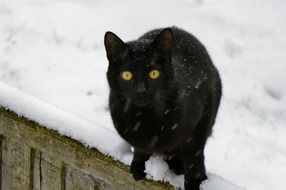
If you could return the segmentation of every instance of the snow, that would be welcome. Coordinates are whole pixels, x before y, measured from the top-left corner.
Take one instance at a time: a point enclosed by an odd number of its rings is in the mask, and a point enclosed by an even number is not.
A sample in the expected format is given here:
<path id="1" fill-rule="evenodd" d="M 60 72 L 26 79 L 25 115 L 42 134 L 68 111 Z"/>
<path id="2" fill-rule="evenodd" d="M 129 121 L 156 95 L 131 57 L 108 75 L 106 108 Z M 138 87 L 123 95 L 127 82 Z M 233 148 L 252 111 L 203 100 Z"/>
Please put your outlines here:
<path id="1" fill-rule="evenodd" d="M 282 0 L 246 0 L 242 1 L 230 0 L 183 0 L 179 1 L 163 0 L 135 1 L 97 0 L 0 0 L 0 81 L 0 104 L 39 123 L 78 140 L 89 146 L 96 147 L 103 152 L 127 164 L 131 163 L 132 155 L 130 148 L 115 132 L 107 109 L 108 95 L 108 87 L 106 79 L 107 63 L 103 42 L 104 33 L 109 30 L 114 32 L 124 40 L 134 39 L 150 29 L 175 25 L 189 31 L 199 38 L 207 48 L 222 77 L 223 83 L 223 96 L 221 108 L 214 129 L 214 135 L 209 139 L 206 149 L 206 164 L 209 175 L 209 181 L 201 186 L 206 190 L 215 189 L 226 190 L 239 189 L 237 186 L 250 190 L 282 190 L 286 186 L 286 182 L 283 178 L 286 174 L 286 82 L 285 78 L 286 22 L 286 2 Z M 177 186 L 182 186 L 183 180 L 182 176 L 174 176 L 160 155 L 155 155 L 145 164 L 148 175 L 151 179 L 168 181 Z"/>

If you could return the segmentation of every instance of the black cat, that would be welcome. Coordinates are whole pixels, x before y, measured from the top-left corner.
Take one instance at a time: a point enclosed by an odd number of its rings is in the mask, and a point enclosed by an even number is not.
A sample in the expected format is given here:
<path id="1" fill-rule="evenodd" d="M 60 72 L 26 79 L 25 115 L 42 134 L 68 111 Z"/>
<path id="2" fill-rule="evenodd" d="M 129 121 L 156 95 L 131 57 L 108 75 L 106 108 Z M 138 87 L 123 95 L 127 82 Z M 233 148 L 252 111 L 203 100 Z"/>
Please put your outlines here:
<path id="1" fill-rule="evenodd" d="M 217 70 L 214 66 L 205 48 L 194 36 L 183 30 L 174 27 L 170 28 L 153 30 L 145 34 L 137 40 L 125 43 L 112 32 L 106 32 L 104 41 L 109 65 L 107 76 L 110 88 L 109 106 L 114 125 L 120 136 L 134 147 L 134 157 L 132 161 L 130 170 L 136 180 L 142 179 L 146 176 L 145 169 L 145 163 L 153 153 L 162 153 L 168 156 L 166 160 L 171 169 L 177 174 L 185 174 L 185 190 L 198 190 L 202 181 L 207 179 L 204 161 L 204 149 L 207 138 L 211 134 L 220 102 L 222 90 L 220 78 Z"/>

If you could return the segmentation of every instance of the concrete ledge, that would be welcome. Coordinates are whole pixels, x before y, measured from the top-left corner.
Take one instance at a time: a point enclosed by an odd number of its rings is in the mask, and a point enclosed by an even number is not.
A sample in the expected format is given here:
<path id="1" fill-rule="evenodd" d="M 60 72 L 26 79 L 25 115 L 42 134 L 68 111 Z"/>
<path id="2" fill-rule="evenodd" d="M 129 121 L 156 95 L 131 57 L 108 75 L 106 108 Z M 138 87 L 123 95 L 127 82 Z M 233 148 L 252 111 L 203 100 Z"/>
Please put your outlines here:
<path id="1" fill-rule="evenodd" d="M 127 166 L 104 155 L 94 148 L 87 148 L 82 144 L 68 137 L 61 135 L 55 131 L 51 130 L 25 118 L 21 117 L 10 111 L 0 108 L 0 154 L 1 158 L 0 173 L 0 190 L 118 190 L 141 190 L 145 189 L 152 190 L 162 190 L 175 189 L 169 185 L 149 180 L 146 180 L 138 182 L 134 181 Z"/>

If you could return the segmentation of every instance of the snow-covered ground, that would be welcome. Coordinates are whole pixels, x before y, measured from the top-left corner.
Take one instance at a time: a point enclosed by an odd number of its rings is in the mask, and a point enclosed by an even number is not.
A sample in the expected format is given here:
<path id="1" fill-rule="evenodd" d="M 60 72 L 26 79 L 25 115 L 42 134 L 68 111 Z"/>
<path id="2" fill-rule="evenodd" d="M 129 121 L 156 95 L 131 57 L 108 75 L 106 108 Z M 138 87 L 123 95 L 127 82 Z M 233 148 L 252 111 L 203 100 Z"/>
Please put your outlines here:
<path id="1" fill-rule="evenodd" d="M 175 25 L 193 33 L 204 43 L 220 72 L 223 80 L 224 94 L 221 107 L 215 127 L 213 136 L 209 139 L 206 151 L 206 163 L 210 176 L 210 181 L 203 186 L 205 190 L 224 190 L 237 189 L 233 184 L 249 190 L 283 190 L 286 185 L 286 127 L 286 60 L 284 56 L 286 51 L 286 0 L 182 0 L 178 1 L 164 0 L 125 1 L 111 0 L 0 0 L 0 81 L 0 105 L 6 106 L 15 111 L 83 142 L 88 145 L 97 147 L 102 151 L 128 164 L 132 157 L 129 147 L 122 141 L 113 128 L 107 108 L 108 87 L 105 74 L 108 65 L 103 44 L 104 33 L 108 30 L 115 32 L 124 40 L 134 39 L 150 29 Z M 149 175 L 156 179 L 170 179 L 174 185 L 182 185 L 182 176 L 176 178 L 168 171 L 165 163 L 158 156 L 150 159 L 146 165 Z M 111 147 L 110 138 L 113 142 Z"/>

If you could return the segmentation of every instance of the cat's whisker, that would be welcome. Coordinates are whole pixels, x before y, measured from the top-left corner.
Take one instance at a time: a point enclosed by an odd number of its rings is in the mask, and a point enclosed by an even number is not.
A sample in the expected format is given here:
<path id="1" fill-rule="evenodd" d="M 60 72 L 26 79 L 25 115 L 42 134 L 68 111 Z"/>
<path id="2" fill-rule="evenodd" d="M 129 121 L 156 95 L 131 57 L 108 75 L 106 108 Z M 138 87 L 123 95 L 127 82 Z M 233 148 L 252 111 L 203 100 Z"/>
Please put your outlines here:
<path id="1" fill-rule="evenodd" d="M 176 103 L 176 100 L 172 99 L 162 95 L 157 95 L 158 98 L 161 99 L 159 98 L 166 100 L 167 100 L 173 103 Z"/>
<path id="2" fill-rule="evenodd" d="M 155 101 L 156 104 L 154 104 L 159 106 L 155 108 L 159 108 L 160 110 L 159 111 L 159 115 L 163 115 L 165 113 L 166 109 L 159 101 Z M 161 112 L 161 113 L 160 114 L 160 112 Z"/>
<path id="3" fill-rule="evenodd" d="M 169 108 L 165 106 L 167 105 L 163 106 L 165 105 L 163 104 L 158 101 L 156 103 L 162 108 L 163 112 L 164 116 L 165 115 L 169 114 L 172 118 L 172 119 L 176 119 L 176 118 L 172 112 L 174 109 L 175 108 Z"/>
<path id="4" fill-rule="evenodd" d="M 120 100 L 113 104 L 112 104 L 109 106 L 111 111 L 114 109 L 115 109 L 115 107 L 119 105 L 121 103 L 123 103 L 121 102 L 127 98 L 121 98 Z"/>

